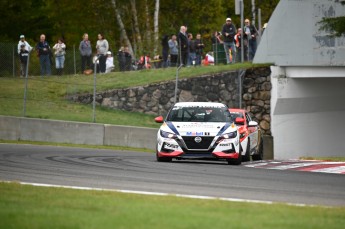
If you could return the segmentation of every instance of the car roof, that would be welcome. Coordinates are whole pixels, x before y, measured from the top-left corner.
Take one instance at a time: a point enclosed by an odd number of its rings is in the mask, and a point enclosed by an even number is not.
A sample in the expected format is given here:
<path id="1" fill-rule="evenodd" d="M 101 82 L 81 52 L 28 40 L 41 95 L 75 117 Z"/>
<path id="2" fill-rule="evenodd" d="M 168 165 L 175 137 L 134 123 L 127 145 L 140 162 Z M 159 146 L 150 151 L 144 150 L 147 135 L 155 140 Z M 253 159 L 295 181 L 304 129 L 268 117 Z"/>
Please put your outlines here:
<path id="1" fill-rule="evenodd" d="M 234 108 L 230 108 L 229 111 L 232 112 L 241 112 L 245 113 L 247 111 L 244 109 Z"/>
<path id="2" fill-rule="evenodd" d="M 193 107 L 197 106 L 204 107 L 202 106 L 224 107 L 228 107 L 225 104 L 217 102 L 179 102 L 175 104 L 174 107 Z"/>

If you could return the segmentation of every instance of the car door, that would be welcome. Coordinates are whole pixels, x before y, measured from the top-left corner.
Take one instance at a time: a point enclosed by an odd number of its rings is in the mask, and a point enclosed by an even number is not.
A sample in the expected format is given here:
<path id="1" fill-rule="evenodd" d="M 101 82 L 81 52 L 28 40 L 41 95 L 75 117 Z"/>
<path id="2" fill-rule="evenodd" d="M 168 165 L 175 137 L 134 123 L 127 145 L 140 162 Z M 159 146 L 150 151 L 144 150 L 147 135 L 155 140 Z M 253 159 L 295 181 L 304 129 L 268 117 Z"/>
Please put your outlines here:
<path id="1" fill-rule="evenodd" d="M 259 136 L 258 125 L 250 125 L 254 122 L 251 121 L 253 121 L 248 113 L 246 111 L 245 115 L 247 127 L 249 137 L 250 141 L 250 150 L 251 152 L 257 147 L 259 139 Z"/>

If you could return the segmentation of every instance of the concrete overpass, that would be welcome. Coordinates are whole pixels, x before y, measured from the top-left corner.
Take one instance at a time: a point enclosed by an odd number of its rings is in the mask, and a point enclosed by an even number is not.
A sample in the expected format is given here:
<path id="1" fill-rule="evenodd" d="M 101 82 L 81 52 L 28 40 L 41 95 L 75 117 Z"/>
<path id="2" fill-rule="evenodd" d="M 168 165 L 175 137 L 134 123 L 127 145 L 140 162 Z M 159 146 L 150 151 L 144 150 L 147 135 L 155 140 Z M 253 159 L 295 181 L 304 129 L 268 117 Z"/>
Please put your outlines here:
<path id="1" fill-rule="evenodd" d="M 302 156 L 321 156 L 325 157 L 334 156 L 345 157 L 345 36 L 334 38 L 328 36 L 330 31 L 321 31 L 319 22 L 325 17 L 332 17 L 345 16 L 345 7 L 336 0 L 282 0 L 276 8 L 269 21 L 258 48 L 253 63 L 273 63 L 271 78 L 272 85 L 271 102 L 271 128 L 274 139 L 274 159 L 283 159 L 298 158 Z"/>

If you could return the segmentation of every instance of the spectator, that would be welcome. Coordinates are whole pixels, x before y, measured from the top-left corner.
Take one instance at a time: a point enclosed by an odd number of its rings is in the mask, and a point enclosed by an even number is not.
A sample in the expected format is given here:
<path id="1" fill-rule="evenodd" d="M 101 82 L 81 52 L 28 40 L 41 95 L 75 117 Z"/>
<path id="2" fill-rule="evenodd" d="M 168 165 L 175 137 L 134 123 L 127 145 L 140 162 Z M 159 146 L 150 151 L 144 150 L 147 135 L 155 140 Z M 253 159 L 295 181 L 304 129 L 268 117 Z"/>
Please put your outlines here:
<path id="1" fill-rule="evenodd" d="M 173 34 L 171 37 L 172 38 L 168 41 L 170 53 L 170 63 L 172 67 L 176 67 L 177 62 L 178 58 L 178 44 L 176 39 L 177 39 L 176 35 Z"/>
<path id="2" fill-rule="evenodd" d="M 150 69 L 151 67 L 151 60 L 149 56 L 150 55 L 144 55 L 142 56 L 141 56 L 138 62 L 138 68 L 139 70 L 144 69 Z"/>
<path id="3" fill-rule="evenodd" d="M 119 67 L 120 71 L 125 71 L 126 60 L 125 55 L 124 48 L 122 45 L 117 54 L 118 61 L 119 63 Z"/>
<path id="4" fill-rule="evenodd" d="M 43 77 L 45 75 L 51 75 L 51 52 L 50 47 L 48 43 L 44 34 L 41 34 L 40 36 L 40 40 L 37 44 L 36 46 L 36 50 L 38 54 L 40 62 L 40 67 L 41 77 Z"/>
<path id="5" fill-rule="evenodd" d="M 17 50 L 18 54 L 20 53 L 22 45 L 24 45 L 25 50 L 28 50 L 26 51 L 31 52 L 32 48 L 29 44 L 25 39 L 25 36 L 24 35 L 20 35 L 20 39 L 18 43 Z"/>
<path id="6" fill-rule="evenodd" d="M 84 72 L 87 68 L 91 68 L 92 50 L 91 44 L 89 40 L 88 39 L 88 34 L 86 33 L 84 33 L 83 38 L 84 39 L 80 42 L 79 49 L 81 56 L 81 61 L 82 59 L 81 66 L 81 70 L 83 74 Z"/>
<path id="7" fill-rule="evenodd" d="M 194 67 L 195 65 L 196 56 L 196 52 L 195 41 L 193 40 L 193 36 L 190 32 L 188 35 L 188 59 L 187 66 L 193 65 Z"/>
<path id="8" fill-rule="evenodd" d="M 234 41 L 234 37 L 236 33 L 236 29 L 232 22 L 231 18 L 227 18 L 225 23 L 222 28 L 222 34 L 224 38 L 224 49 L 226 53 L 227 61 L 228 64 L 236 62 L 235 61 L 233 57 L 237 56 L 236 55 L 236 49 Z"/>
<path id="9" fill-rule="evenodd" d="M 133 68 L 131 67 L 132 65 L 132 56 L 130 52 L 129 47 L 126 46 L 124 49 L 125 63 L 125 71 L 129 71 Z"/>
<path id="10" fill-rule="evenodd" d="M 221 38 L 221 32 L 215 31 L 211 38 L 212 44 L 223 44 L 223 40 Z"/>
<path id="11" fill-rule="evenodd" d="M 236 60 L 237 62 L 241 62 L 242 48 L 241 44 L 242 36 L 241 37 L 242 30 L 243 29 L 239 28 L 236 35 L 235 36 L 235 42 L 237 50 Z M 248 53 L 248 41 L 246 36 L 243 36 L 243 42 L 244 50 L 243 48 L 244 57 L 244 61 L 247 61 Z"/>
<path id="12" fill-rule="evenodd" d="M 53 48 L 55 51 L 55 62 L 57 71 L 57 75 L 62 75 L 63 73 L 64 64 L 65 58 L 65 53 L 66 45 L 64 43 L 62 38 L 60 38 L 57 43 L 53 46 Z"/>
<path id="13" fill-rule="evenodd" d="M 27 67 L 27 63 L 29 54 L 29 52 L 27 49 L 26 51 L 26 45 L 24 44 L 22 44 L 20 49 L 19 54 L 21 65 L 21 75 L 19 76 L 24 77 L 26 76 Z"/>
<path id="14" fill-rule="evenodd" d="M 183 26 L 180 27 L 180 33 L 179 31 L 178 37 L 180 56 L 180 63 L 184 65 L 185 66 L 187 65 L 188 55 L 188 38 L 186 33 L 187 29 L 187 27 Z"/>
<path id="15" fill-rule="evenodd" d="M 201 36 L 202 35 L 198 34 L 197 33 L 195 42 L 196 56 L 196 65 L 201 65 L 201 60 L 202 58 L 204 45 L 201 40 Z"/>
<path id="16" fill-rule="evenodd" d="M 164 35 L 162 38 L 161 45 L 162 43 L 162 67 L 165 68 L 169 66 L 168 63 L 169 48 L 169 44 L 168 43 L 169 37 L 168 35 Z"/>
<path id="17" fill-rule="evenodd" d="M 111 51 L 109 51 L 107 52 L 106 67 L 106 73 L 112 72 L 111 71 L 114 69 L 115 65 L 114 67 L 113 57 Z"/>
<path id="18" fill-rule="evenodd" d="M 163 63 L 163 59 L 161 55 L 158 55 L 154 56 L 154 68 L 158 69 L 156 68 L 162 68 L 163 64 L 162 61 Z"/>
<path id="19" fill-rule="evenodd" d="M 105 73 L 106 67 L 106 53 L 108 52 L 109 46 L 108 42 L 105 38 L 103 34 L 99 33 L 98 36 L 98 40 L 96 46 L 97 52 L 98 58 L 99 56 L 99 61 L 100 73 Z"/>
<path id="20" fill-rule="evenodd" d="M 253 25 L 251 25 L 249 19 L 245 19 L 245 26 L 244 31 L 248 38 L 249 44 L 249 60 L 253 60 L 254 57 L 256 52 L 257 46 L 257 41 L 256 41 L 258 34 L 256 27 Z"/>

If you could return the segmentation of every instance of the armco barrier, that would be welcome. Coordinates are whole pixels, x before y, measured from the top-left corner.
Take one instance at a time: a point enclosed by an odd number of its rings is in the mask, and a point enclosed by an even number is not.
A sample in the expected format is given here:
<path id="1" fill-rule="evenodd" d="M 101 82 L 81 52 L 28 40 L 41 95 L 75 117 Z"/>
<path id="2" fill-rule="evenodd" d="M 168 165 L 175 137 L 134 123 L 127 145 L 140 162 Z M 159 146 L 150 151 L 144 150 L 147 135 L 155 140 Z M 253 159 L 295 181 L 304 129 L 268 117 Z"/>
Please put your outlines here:
<path id="1" fill-rule="evenodd" d="M 111 145 L 124 146 L 140 148 L 155 149 L 155 146 L 157 138 L 157 129 L 151 128 L 138 127 L 126 126 L 120 126 L 110 125 L 106 124 L 104 134 L 104 145 Z"/>
<path id="2" fill-rule="evenodd" d="M 97 145 L 109 145 L 131 147 L 152 149 L 154 152 L 157 136 L 157 129 L 153 128 L 136 127 L 128 126 L 121 126 L 105 124 L 99 124 L 76 122 L 28 118 L 0 116 L 0 139 L 7 140 L 18 140 L 37 141 L 63 143 Z M 273 159 L 273 137 L 269 136 L 263 136 L 263 141 L 264 159 Z"/>
<path id="3" fill-rule="evenodd" d="M 155 148 L 157 129 L 150 128 L 119 126 L 103 124 L 99 124 L 76 122 L 27 118 L 0 116 L 0 139 L 7 140 L 19 140 L 38 141 L 64 143 L 98 145 L 112 145 L 133 147 L 153 149 Z"/>
<path id="4" fill-rule="evenodd" d="M 65 143 L 80 144 L 103 145 L 104 131 L 104 124 L 95 124 L 76 122 L 70 122 L 54 120 L 12 117 L 0 116 L 0 138 L 6 140 L 22 140 L 35 141 L 52 142 Z"/>

